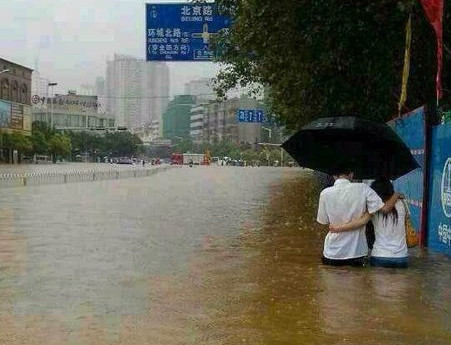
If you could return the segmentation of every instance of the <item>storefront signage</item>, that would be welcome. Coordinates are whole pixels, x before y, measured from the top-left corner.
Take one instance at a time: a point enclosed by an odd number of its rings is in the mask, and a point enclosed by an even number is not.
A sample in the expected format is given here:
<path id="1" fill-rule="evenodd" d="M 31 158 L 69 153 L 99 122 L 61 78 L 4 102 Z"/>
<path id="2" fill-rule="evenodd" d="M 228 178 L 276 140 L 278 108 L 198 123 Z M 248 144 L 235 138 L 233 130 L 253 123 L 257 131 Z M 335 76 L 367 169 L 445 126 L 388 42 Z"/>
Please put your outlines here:
<path id="1" fill-rule="evenodd" d="M 55 106 L 76 106 L 88 108 L 96 108 L 101 107 L 101 106 L 100 102 L 94 101 L 77 100 L 77 99 L 61 97 L 62 98 L 57 98 L 53 100 Z M 41 104 L 41 105 L 45 105 L 46 103 L 50 105 L 53 99 L 44 97 L 40 97 L 37 95 L 33 95 L 32 98 L 32 103 L 36 105 Z"/>
<path id="2" fill-rule="evenodd" d="M 11 119 L 10 128 L 14 129 L 18 129 L 23 130 L 24 107 L 22 104 L 12 103 L 11 110 Z"/>
<path id="3" fill-rule="evenodd" d="M 4 101 L 0 101 L 0 128 L 6 128 L 10 127 L 11 119 L 11 103 L 9 102 Z"/>

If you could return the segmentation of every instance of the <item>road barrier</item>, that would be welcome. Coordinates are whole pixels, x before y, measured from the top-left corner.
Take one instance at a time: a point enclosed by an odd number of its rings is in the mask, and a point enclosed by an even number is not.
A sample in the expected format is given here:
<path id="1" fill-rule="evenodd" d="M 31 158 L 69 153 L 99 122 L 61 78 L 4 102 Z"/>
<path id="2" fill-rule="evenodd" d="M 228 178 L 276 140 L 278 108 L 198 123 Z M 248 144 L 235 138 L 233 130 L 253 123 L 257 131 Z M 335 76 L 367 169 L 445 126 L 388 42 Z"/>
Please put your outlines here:
<path id="1" fill-rule="evenodd" d="M 139 168 L 119 170 L 107 170 L 103 171 L 89 170 L 81 171 L 59 172 L 48 172 L 26 173 L 7 173 L 0 174 L 0 188 L 19 187 L 54 184 L 59 184 L 83 182 L 118 179 L 129 178 L 147 177 L 170 168 L 170 166 L 161 166 L 163 167 Z"/>

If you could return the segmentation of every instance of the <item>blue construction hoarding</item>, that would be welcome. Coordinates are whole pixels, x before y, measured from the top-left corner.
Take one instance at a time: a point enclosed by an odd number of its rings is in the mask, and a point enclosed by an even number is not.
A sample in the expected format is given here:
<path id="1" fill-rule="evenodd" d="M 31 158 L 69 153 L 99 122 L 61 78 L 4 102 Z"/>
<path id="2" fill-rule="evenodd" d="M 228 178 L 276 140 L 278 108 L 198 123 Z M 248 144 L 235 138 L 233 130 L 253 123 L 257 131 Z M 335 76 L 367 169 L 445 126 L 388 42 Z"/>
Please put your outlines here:
<path id="1" fill-rule="evenodd" d="M 230 26 L 231 22 L 229 17 L 218 13 L 217 6 L 215 3 L 206 3 L 188 4 L 185 3 L 181 4 L 146 4 L 146 41 L 147 61 L 211 61 L 214 55 L 210 48 L 211 39 L 221 30 L 226 29 Z"/>
<path id="2" fill-rule="evenodd" d="M 443 253 L 451 254 L 451 124 L 442 124 L 432 128 L 431 144 L 431 161 L 429 175 L 429 184 L 430 192 L 429 199 L 428 230 L 427 243 L 428 247 Z"/>
<path id="3" fill-rule="evenodd" d="M 410 207 L 412 223 L 417 230 L 423 228 L 422 212 L 424 187 L 423 189 L 423 181 L 425 162 L 424 158 L 425 148 L 425 111 L 423 106 L 388 123 L 402 139 L 410 149 L 413 156 L 421 167 L 401 177 L 394 181 L 395 190 L 400 191 L 405 195 Z"/>
<path id="4" fill-rule="evenodd" d="M 451 255 L 451 124 L 442 124 L 432 127 L 430 134 L 429 163 L 426 167 L 425 152 L 426 139 L 425 108 L 421 107 L 388 123 L 405 142 L 421 167 L 396 180 L 394 184 L 396 190 L 404 194 L 409 202 L 412 215 L 412 221 L 416 229 L 426 229 L 426 246 L 433 250 Z M 422 210 L 424 200 L 428 203 L 426 219 L 422 219 Z M 426 174 L 429 193 L 425 195 L 423 175 Z"/>

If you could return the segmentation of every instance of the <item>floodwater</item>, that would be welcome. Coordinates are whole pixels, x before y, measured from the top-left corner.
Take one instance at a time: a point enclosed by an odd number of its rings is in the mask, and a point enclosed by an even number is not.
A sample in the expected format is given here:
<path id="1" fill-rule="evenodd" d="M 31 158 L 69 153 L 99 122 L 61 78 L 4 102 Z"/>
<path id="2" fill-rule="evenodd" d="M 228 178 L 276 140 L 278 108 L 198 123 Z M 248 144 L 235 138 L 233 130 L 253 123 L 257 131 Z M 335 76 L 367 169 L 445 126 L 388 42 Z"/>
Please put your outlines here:
<path id="1" fill-rule="evenodd" d="M 0 189 L 0 344 L 333 344 L 407 344 L 451 344 L 451 259 L 414 249 L 411 268 L 404 270 L 365 268 L 329 268 L 319 264 L 325 230 L 314 222 L 318 189 L 309 171 L 291 168 L 194 167 L 174 169 L 146 178 Z"/>

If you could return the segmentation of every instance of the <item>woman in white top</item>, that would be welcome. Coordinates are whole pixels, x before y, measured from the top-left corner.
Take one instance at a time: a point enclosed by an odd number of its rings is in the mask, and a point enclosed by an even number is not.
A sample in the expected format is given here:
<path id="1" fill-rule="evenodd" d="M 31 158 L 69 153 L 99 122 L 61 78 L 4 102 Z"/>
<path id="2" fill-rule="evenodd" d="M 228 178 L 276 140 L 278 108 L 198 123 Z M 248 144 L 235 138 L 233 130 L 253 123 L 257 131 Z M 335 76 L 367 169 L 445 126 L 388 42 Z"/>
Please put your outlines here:
<path id="1" fill-rule="evenodd" d="M 405 220 L 406 210 L 402 201 L 398 200 L 392 210 L 387 214 L 377 212 L 373 217 L 368 213 L 363 214 L 361 218 L 352 221 L 346 224 L 336 226 L 330 225 L 330 232 L 336 232 L 349 231 L 358 228 L 367 223 L 371 220 L 374 226 L 375 240 L 371 254 L 370 261 L 372 266 L 403 268 L 408 267 L 408 255 L 405 230 Z M 394 193 L 393 184 L 387 179 L 381 178 L 376 180 L 371 185 L 371 187 L 385 203 Z"/>

